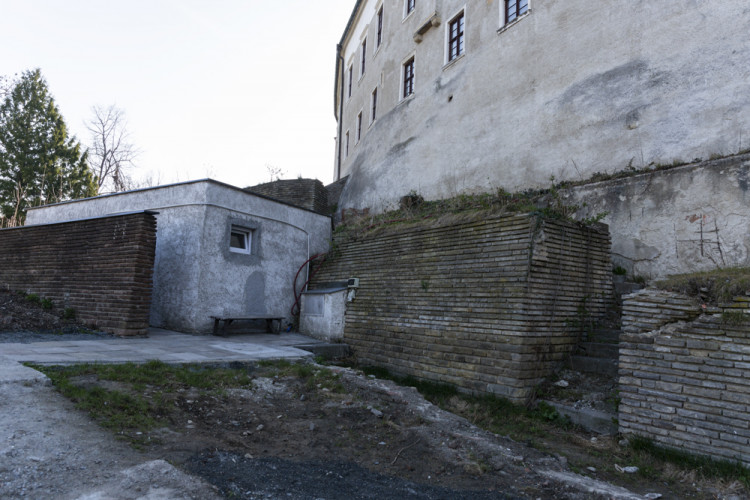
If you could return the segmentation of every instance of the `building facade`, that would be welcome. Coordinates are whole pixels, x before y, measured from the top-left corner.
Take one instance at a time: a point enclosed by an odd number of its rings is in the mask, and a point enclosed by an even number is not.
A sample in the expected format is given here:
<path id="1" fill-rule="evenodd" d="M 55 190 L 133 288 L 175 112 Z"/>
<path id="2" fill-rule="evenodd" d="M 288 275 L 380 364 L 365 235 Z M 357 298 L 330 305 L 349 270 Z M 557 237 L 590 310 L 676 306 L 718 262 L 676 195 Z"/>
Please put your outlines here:
<path id="1" fill-rule="evenodd" d="M 274 315 L 291 319 L 291 309 L 295 301 L 293 286 L 295 275 L 311 256 L 328 250 L 331 231 L 330 217 L 284 203 L 211 180 L 200 180 L 36 207 L 28 211 L 26 226 L 92 218 L 112 214 L 148 210 L 156 213 L 157 224 L 150 325 L 190 333 L 209 333 L 214 325 L 211 316 L 240 317 L 259 315 Z M 300 287 L 306 275 L 301 272 Z"/>
<path id="2" fill-rule="evenodd" d="M 584 180 L 594 174 L 731 154 L 750 147 L 750 6 L 742 0 L 715 2 L 684 0 L 597 2 L 582 0 L 358 0 L 338 47 L 334 106 L 338 125 L 334 179 L 349 177 L 338 207 L 380 210 L 394 206 L 400 197 L 414 190 L 429 200 L 501 188 L 511 191 L 550 185 L 550 180 Z"/>

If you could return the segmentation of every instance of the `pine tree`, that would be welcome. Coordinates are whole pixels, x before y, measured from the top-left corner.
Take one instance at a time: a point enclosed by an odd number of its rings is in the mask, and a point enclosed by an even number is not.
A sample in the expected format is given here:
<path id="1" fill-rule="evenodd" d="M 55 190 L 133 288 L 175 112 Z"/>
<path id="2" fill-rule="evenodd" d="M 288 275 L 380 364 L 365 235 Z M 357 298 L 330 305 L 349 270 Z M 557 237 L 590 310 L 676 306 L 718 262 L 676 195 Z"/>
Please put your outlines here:
<path id="1" fill-rule="evenodd" d="M 96 180 L 88 165 L 86 152 L 75 137 L 69 137 L 67 127 L 57 107 L 40 70 L 36 69 L 22 73 L 0 106 L 0 225 L 22 225 L 28 207 L 95 195 L 97 191 Z"/>

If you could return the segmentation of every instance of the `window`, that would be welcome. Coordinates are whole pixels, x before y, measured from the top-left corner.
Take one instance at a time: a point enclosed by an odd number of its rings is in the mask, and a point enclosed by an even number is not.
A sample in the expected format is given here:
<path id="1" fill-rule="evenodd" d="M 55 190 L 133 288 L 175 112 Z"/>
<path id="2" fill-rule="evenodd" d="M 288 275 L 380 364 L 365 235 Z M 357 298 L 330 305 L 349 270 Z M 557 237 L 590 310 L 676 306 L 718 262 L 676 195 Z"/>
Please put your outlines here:
<path id="1" fill-rule="evenodd" d="M 448 62 L 452 61 L 464 53 L 464 43 L 465 39 L 464 32 L 464 12 L 462 11 L 448 23 L 448 59 L 447 57 Z"/>
<path id="2" fill-rule="evenodd" d="M 345 135 L 345 157 L 348 157 L 349 155 L 350 139 L 350 134 L 348 130 Z"/>
<path id="3" fill-rule="evenodd" d="M 378 90 L 379 89 L 375 88 L 372 93 L 371 98 L 371 123 L 375 121 L 377 116 L 377 104 Z"/>
<path id="4" fill-rule="evenodd" d="M 362 112 L 360 112 L 357 117 L 357 126 L 356 137 L 356 141 L 358 144 L 361 138 L 362 126 Z"/>
<path id="5" fill-rule="evenodd" d="M 350 64 L 348 71 L 349 82 L 348 83 L 348 97 L 351 98 L 352 94 L 353 73 L 353 68 Z"/>
<path id="6" fill-rule="evenodd" d="M 376 48 L 379 48 L 382 42 L 383 28 L 383 6 L 381 6 L 377 14 L 377 31 L 376 44 Z"/>
<path id="7" fill-rule="evenodd" d="M 415 7 L 415 0 L 405 0 L 405 15 L 404 17 L 408 16 L 410 13 L 414 11 Z"/>
<path id="8" fill-rule="evenodd" d="M 232 224 L 230 234 L 230 251 L 238 253 L 250 254 L 252 246 L 252 230 L 247 228 L 240 227 Z"/>
<path id="9" fill-rule="evenodd" d="M 402 98 L 406 98 L 414 93 L 415 67 L 415 59 L 416 58 L 412 57 L 403 64 L 403 87 Z"/>
<path id="10" fill-rule="evenodd" d="M 362 43 L 361 50 L 361 72 L 360 76 L 364 75 L 365 74 L 366 64 L 366 50 L 367 42 L 366 38 L 365 38 Z"/>
<path id="11" fill-rule="evenodd" d="M 506 10 L 506 16 L 505 18 L 506 24 L 511 22 L 515 20 L 519 17 L 527 12 L 529 7 L 529 0 L 505 0 Z"/>

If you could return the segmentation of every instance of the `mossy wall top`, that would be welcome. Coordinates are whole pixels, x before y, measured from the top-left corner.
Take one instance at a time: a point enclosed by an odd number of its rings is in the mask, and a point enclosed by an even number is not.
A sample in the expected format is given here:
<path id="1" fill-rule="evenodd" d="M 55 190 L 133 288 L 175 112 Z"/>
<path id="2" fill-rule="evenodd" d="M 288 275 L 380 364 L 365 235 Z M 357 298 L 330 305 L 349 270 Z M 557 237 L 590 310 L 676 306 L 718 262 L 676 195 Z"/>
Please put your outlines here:
<path id="1" fill-rule="evenodd" d="M 318 273 L 311 287 L 356 276 L 360 281 L 355 300 L 347 305 L 344 340 L 351 345 L 361 363 L 383 366 L 395 372 L 453 384 L 470 391 L 494 393 L 521 402 L 530 396 L 534 386 L 568 355 L 587 321 L 601 317 L 611 295 L 611 267 L 609 253 L 609 235 L 603 225 L 593 230 L 568 221 L 538 219 L 532 215 L 478 216 L 466 221 L 396 226 L 361 239 L 337 244 L 335 254 Z"/>

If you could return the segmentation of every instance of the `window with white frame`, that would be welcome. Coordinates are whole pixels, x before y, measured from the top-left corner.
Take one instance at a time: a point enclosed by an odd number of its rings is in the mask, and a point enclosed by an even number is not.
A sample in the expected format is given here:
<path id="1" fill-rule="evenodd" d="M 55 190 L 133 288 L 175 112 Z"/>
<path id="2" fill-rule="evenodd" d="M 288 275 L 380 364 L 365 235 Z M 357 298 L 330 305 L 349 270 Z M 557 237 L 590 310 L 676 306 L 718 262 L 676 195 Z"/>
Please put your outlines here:
<path id="1" fill-rule="evenodd" d="M 230 232 L 230 241 L 229 243 L 230 251 L 238 253 L 251 254 L 252 244 L 252 229 L 247 228 L 235 225 L 232 225 Z"/>
<path id="2" fill-rule="evenodd" d="M 377 26 L 376 45 L 376 49 L 379 48 L 382 43 L 383 35 L 383 18 L 384 14 L 383 7 L 382 4 L 377 13 Z"/>
<path id="3" fill-rule="evenodd" d="M 350 99 L 352 95 L 353 77 L 353 68 L 351 64 L 348 69 L 348 79 L 349 77 L 348 86 L 348 96 Z"/>
<path id="4" fill-rule="evenodd" d="M 377 116 L 377 107 L 378 95 L 378 91 L 377 86 L 373 91 L 371 95 L 371 118 L 370 123 L 372 123 L 376 120 Z"/>
<path id="5" fill-rule="evenodd" d="M 361 140 L 362 132 L 362 113 L 361 110 L 357 117 L 356 141 L 357 144 Z"/>
<path id="6" fill-rule="evenodd" d="M 350 134 L 348 130 L 347 129 L 345 136 L 345 157 L 348 157 L 349 155 L 350 143 Z"/>
<path id="7" fill-rule="evenodd" d="M 410 96 L 414 93 L 415 87 L 415 58 L 416 57 L 412 56 L 403 64 L 402 69 L 402 98 L 404 99 Z"/>
<path id="8" fill-rule="evenodd" d="M 406 17 L 414 11 L 415 7 L 415 0 L 405 0 L 404 15 L 404 17 Z"/>
<path id="9" fill-rule="evenodd" d="M 517 19 L 521 16 L 527 13 L 529 9 L 529 0 L 505 0 L 505 13 L 504 18 L 505 24 L 511 23 Z"/>
<path id="10" fill-rule="evenodd" d="M 447 62 L 450 62 L 456 59 L 464 53 L 465 49 L 465 32 L 464 28 L 465 24 L 465 17 L 463 9 L 447 25 Z"/>
<path id="11" fill-rule="evenodd" d="M 360 77 L 364 75 L 365 74 L 366 64 L 366 56 L 367 40 L 366 38 L 362 41 L 361 50 L 361 70 Z"/>

